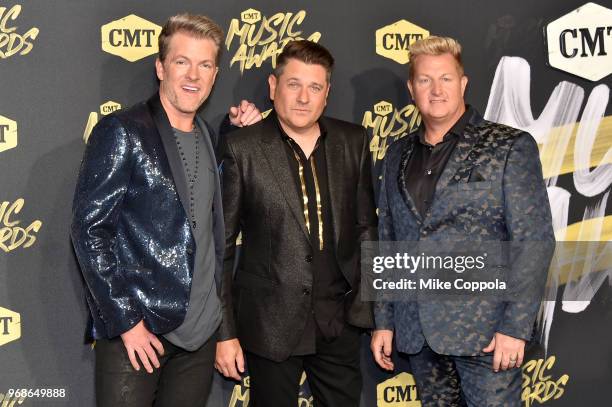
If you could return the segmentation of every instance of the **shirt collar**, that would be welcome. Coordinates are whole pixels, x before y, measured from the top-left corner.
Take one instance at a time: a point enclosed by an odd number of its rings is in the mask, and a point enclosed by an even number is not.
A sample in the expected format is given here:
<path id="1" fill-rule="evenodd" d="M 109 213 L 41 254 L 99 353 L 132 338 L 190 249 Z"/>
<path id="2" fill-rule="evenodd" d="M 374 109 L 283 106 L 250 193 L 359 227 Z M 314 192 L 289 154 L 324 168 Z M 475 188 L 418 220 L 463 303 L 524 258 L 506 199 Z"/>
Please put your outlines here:
<path id="1" fill-rule="evenodd" d="M 471 105 L 466 105 L 466 110 L 453 126 L 449 130 L 444 136 L 442 142 L 443 143 L 457 137 L 462 137 L 464 132 L 465 128 L 470 121 L 474 113 L 474 110 Z M 422 122 L 415 134 L 421 144 L 426 145 L 431 145 L 425 141 L 425 130 L 424 125 Z"/>

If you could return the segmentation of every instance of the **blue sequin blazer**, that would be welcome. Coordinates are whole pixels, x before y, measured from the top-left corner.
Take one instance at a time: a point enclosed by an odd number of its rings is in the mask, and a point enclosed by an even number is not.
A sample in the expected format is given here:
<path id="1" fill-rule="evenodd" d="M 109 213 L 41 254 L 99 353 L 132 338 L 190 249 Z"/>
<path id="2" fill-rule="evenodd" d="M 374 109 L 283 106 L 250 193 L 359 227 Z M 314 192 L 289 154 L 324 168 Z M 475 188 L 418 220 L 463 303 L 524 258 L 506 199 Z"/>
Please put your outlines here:
<path id="1" fill-rule="evenodd" d="M 179 155 L 168 118 L 157 94 L 150 99 L 126 110 L 121 110 L 102 118 L 93 130 L 89 139 L 79 173 L 73 205 L 71 237 L 87 288 L 86 295 L 93 322 L 92 336 L 96 339 L 116 337 L 142 320 L 151 332 L 161 334 L 171 331 L 182 323 L 187 308 L 194 267 L 195 244 L 185 206 L 188 198 L 187 186 Z M 215 172 L 216 185 L 213 207 L 216 259 L 215 280 L 219 286 L 223 258 L 224 232 L 219 175 Z M 217 140 L 214 132 L 208 127 L 209 138 L 205 142 L 214 162 Z M 198 126 L 208 126 L 198 118 Z"/>

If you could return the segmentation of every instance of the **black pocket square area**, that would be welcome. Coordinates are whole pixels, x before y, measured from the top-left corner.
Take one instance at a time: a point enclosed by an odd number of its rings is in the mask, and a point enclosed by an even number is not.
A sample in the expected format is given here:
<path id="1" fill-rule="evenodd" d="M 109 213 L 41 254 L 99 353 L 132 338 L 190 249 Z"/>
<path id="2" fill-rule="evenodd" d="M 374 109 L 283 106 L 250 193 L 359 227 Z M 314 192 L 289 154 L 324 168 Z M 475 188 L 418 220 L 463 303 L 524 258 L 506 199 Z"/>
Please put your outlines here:
<path id="1" fill-rule="evenodd" d="M 472 170 L 468 179 L 468 183 L 476 182 L 480 182 L 485 181 L 485 178 L 476 170 Z"/>

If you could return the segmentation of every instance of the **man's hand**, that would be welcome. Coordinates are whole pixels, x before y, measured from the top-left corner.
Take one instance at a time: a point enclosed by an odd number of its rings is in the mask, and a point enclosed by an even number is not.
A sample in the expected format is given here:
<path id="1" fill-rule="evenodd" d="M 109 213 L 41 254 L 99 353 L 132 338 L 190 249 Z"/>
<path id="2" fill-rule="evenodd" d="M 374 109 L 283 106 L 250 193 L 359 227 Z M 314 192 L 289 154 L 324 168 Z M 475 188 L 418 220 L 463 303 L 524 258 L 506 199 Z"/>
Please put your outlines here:
<path id="1" fill-rule="evenodd" d="M 241 379 L 240 373 L 244 373 L 244 356 L 238 339 L 231 339 L 229 340 L 217 342 L 215 368 L 226 377 L 230 377 L 236 380 L 240 381 Z"/>
<path id="2" fill-rule="evenodd" d="M 254 104 L 246 100 L 242 100 L 238 106 L 234 106 L 230 107 L 229 112 L 229 118 L 232 125 L 239 127 L 248 126 L 256 123 L 263 119 L 261 113 Z"/>
<path id="3" fill-rule="evenodd" d="M 371 350 L 374 356 L 376 363 L 382 368 L 386 370 L 394 370 L 394 365 L 391 358 L 392 348 L 393 331 L 389 330 L 376 330 L 372 332 L 371 346 Z"/>
<path id="4" fill-rule="evenodd" d="M 488 346 L 482 350 L 485 352 L 494 352 L 492 369 L 496 372 L 498 372 L 501 366 L 501 370 L 507 370 L 515 367 L 519 368 L 523 361 L 524 355 L 525 341 L 521 339 L 516 338 L 499 333 L 495 333 L 494 337 Z"/>
<path id="5" fill-rule="evenodd" d="M 132 328 L 121 335 L 121 338 L 127 351 L 130 362 L 136 371 L 141 370 L 135 354 L 137 354 L 145 369 L 148 373 L 152 373 L 153 369 L 152 364 L 155 368 L 159 368 L 160 366 L 155 349 L 162 357 L 164 353 L 163 346 L 159 339 L 146 328 L 142 320 Z"/>

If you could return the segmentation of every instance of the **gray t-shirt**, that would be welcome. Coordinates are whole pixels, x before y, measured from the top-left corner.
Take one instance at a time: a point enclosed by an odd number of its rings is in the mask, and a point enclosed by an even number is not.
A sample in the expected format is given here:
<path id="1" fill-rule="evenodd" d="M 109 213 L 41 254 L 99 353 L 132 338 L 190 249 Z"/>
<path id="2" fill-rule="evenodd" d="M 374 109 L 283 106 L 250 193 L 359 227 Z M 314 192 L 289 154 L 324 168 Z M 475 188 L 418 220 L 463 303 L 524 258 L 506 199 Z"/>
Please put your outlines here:
<path id="1" fill-rule="evenodd" d="M 197 350 L 215 333 L 221 321 L 220 302 L 217 294 L 214 276 L 216 262 L 213 232 L 213 218 L 212 207 L 215 190 L 215 179 L 216 163 L 212 158 L 204 138 L 210 138 L 206 128 L 200 130 L 197 126 L 192 132 L 184 132 L 173 128 L 187 183 L 188 199 L 185 210 L 192 226 L 192 231 L 196 245 L 194 268 L 189 303 L 184 321 L 178 328 L 164 335 L 166 339 L 175 345 L 189 351 Z M 193 180 L 196 166 L 196 139 L 198 152 L 197 177 L 192 189 L 189 180 Z"/>

